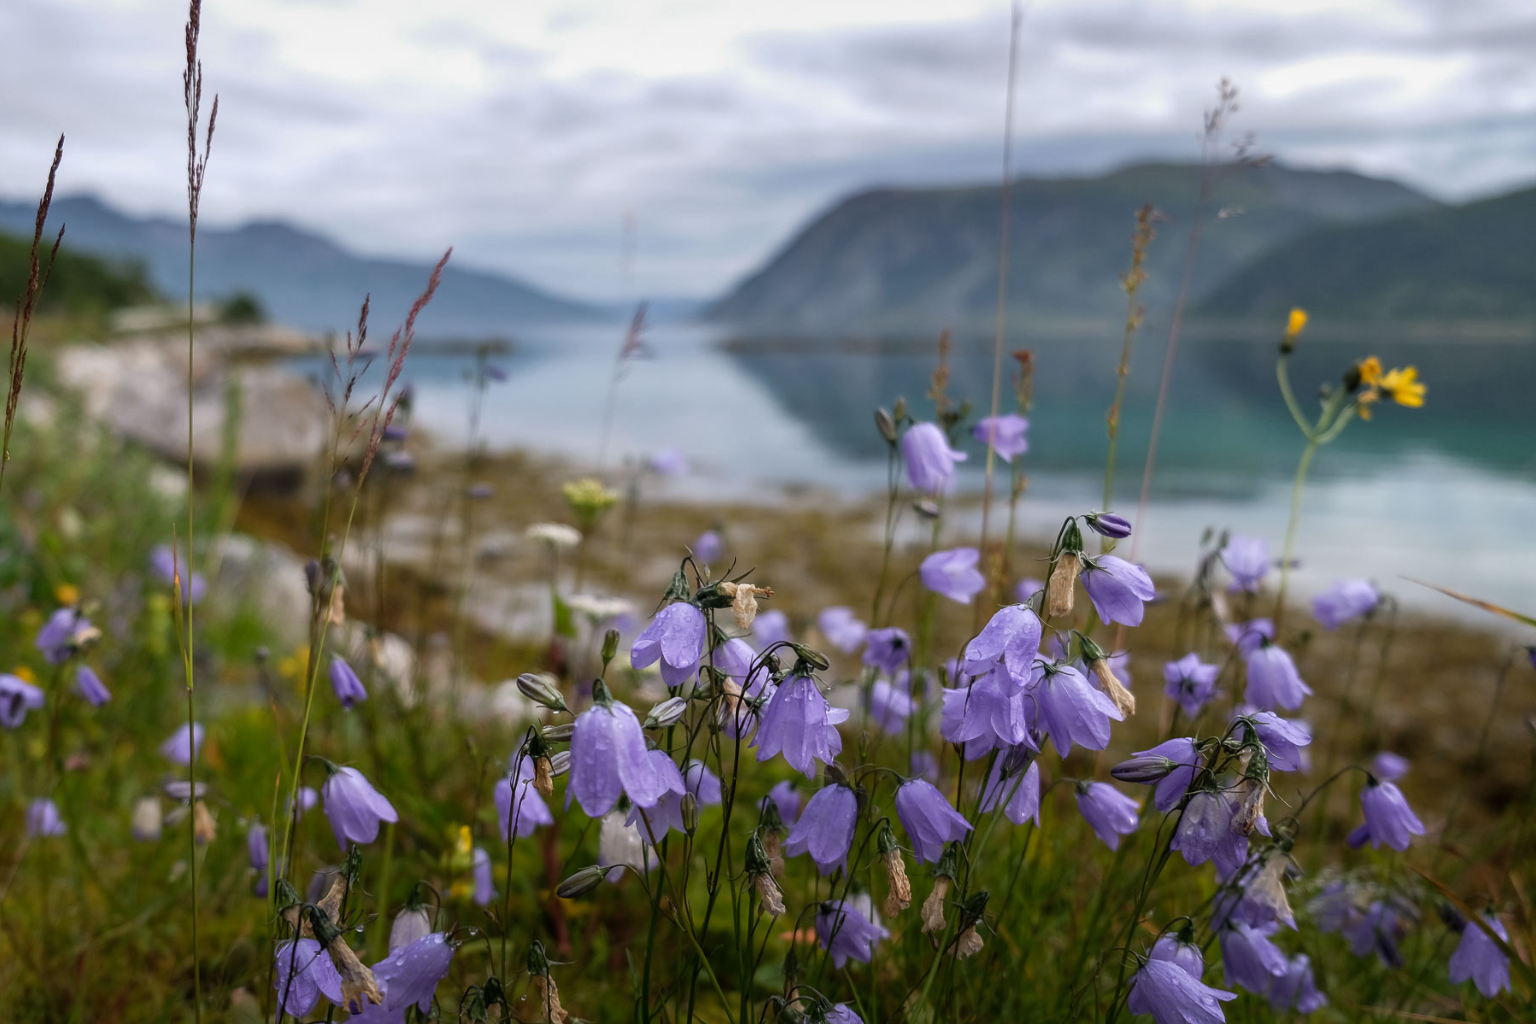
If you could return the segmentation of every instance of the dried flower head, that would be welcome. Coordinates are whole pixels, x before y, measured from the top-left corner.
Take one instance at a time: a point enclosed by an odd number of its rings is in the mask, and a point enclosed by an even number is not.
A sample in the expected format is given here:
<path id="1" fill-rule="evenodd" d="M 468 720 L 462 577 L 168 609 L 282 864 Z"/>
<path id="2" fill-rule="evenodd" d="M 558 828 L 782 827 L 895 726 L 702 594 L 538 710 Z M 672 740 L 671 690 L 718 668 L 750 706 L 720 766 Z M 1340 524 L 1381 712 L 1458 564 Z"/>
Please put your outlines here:
<path id="1" fill-rule="evenodd" d="M 749 583 L 738 583 L 726 581 L 718 586 L 721 593 L 733 599 L 731 607 L 737 627 L 743 630 L 750 628 L 757 614 L 758 608 L 757 597 L 771 598 L 773 594 L 772 588 L 761 588 Z"/>
<path id="2" fill-rule="evenodd" d="M 936 879 L 932 890 L 922 905 L 921 912 L 923 921 L 922 933 L 930 935 L 942 933 L 946 926 L 945 903 L 952 881 L 948 876 L 940 875 Z"/>
<path id="3" fill-rule="evenodd" d="M 1075 585 L 1082 569 L 1082 563 L 1077 553 L 1069 551 L 1060 555 L 1048 581 L 1046 603 L 1048 617 L 1053 620 L 1063 619 L 1070 616 L 1073 610 Z"/>
<path id="4" fill-rule="evenodd" d="M 971 957 L 979 953 L 983 948 L 984 942 L 974 923 L 961 933 L 956 943 L 956 957 L 962 959 Z"/>

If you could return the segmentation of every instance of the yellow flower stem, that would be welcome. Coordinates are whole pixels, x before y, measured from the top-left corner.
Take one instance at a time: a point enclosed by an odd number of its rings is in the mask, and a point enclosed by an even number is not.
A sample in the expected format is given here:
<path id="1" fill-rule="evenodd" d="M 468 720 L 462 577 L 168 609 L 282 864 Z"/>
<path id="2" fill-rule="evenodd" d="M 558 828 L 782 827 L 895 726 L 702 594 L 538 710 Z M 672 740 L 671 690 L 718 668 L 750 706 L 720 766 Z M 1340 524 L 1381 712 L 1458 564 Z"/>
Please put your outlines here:
<path id="1" fill-rule="evenodd" d="M 1275 637 L 1279 639 L 1284 616 L 1289 573 L 1293 553 L 1295 536 L 1300 516 L 1301 501 L 1306 477 L 1310 464 L 1319 444 L 1318 439 L 1310 438 L 1299 463 L 1293 486 L 1290 511 L 1280 569 L 1280 584 L 1278 590 L 1274 617 Z"/>
<path id="2" fill-rule="evenodd" d="M 1302 433 L 1310 439 L 1313 434 L 1313 427 L 1308 423 L 1295 398 L 1289 381 L 1287 359 L 1286 355 L 1281 355 L 1277 361 L 1277 376 L 1281 393 L 1290 412 Z"/>

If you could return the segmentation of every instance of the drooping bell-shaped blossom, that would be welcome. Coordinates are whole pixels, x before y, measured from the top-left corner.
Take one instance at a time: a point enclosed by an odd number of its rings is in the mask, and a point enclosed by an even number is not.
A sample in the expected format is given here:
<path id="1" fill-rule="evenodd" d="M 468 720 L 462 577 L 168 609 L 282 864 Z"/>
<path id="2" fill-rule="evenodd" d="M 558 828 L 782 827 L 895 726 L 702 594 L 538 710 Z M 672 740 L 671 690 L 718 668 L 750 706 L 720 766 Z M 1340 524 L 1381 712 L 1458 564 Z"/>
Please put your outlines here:
<path id="1" fill-rule="evenodd" d="M 1116 850 L 1122 837 L 1136 830 L 1138 823 L 1139 803 L 1108 784 L 1100 782 L 1085 782 L 1077 785 L 1076 798 L 1079 811 L 1098 837 L 1112 850 Z"/>
<path id="2" fill-rule="evenodd" d="M 749 642 L 740 638 L 729 638 L 715 648 L 712 656 L 714 668 L 720 672 L 739 681 L 744 681 L 753 673 L 753 665 L 757 658 L 757 653 Z"/>
<path id="3" fill-rule="evenodd" d="M 181 765 L 189 765 L 197 756 L 205 737 L 205 731 L 202 723 L 194 723 L 189 726 L 185 724 L 180 725 L 175 732 L 161 744 L 159 751 L 166 758 Z"/>
<path id="4" fill-rule="evenodd" d="M 641 872 L 650 870 L 649 845 L 633 814 L 634 808 L 622 802 L 601 817 L 599 828 L 599 854 L 597 865 L 601 867 L 612 867 L 605 877 L 610 882 L 617 882 L 627 867 Z"/>
<path id="5" fill-rule="evenodd" d="M 952 485 L 955 464 L 967 460 L 966 454 L 951 447 L 942 429 L 930 422 L 921 422 L 911 426 L 901 439 L 901 447 L 909 482 L 915 491 L 931 496 L 947 492 Z"/>
<path id="6" fill-rule="evenodd" d="M 1132 1014 L 1149 1016 L 1157 1023 L 1226 1023 L 1220 1002 L 1234 1000 L 1238 994 L 1205 985 L 1197 975 L 1191 975 L 1180 963 L 1151 957 L 1136 973 L 1132 980 L 1126 1007 Z"/>
<path id="7" fill-rule="evenodd" d="M 649 460 L 651 470 L 662 476 L 671 477 L 679 477 L 687 474 L 689 469 L 689 463 L 681 449 L 674 447 L 668 447 L 653 454 Z"/>
<path id="8" fill-rule="evenodd" d="M 1268 544 L 1264 539 L 1233 534 L 1220 552 L 1220 559 L 1231 576 L 1234 590 L 1243 590 L 1251 593 L 1259 590 L 1271 566 Z"/>
<path id="9" fill-rule="evenodd" d="M 1108 745 L 1111 731 L 1110 722 L 1124 720 L 1124 715 L 1109 697 L 1091 685 L 1076 667 L 1058 663 L 1048 665 L 1043 676 L 1032 692 L 1038 707 L 1039 720 L 1062 758 L 1068 756 L 1074 743 L 1092 750 L 1102 750 Z"/>
<path id="10" fill-rule="evenodd" d="M 42 708 L 45 701 L 45 694 L 41 689 L 12 674 L 0 674 L 0 724 L 9 729 L 17 729 L 24 721 L 28 711 Z"/>
<path id="11" fill-rule="evenodd" d="M 1411 767 L 1410 761 L 1395 753 L 1388 751 L 1382 751 L 1375 756 L 1370 765 L 1371 774 L 1380 780 L 1395 781 L 1407 775 Z"/>
<path id="12" fill-rule="evenodd" d="M 1002 665 L 998 665 L 965 688 L 946 689 L 943 694 L 941 720 L 941 735 L 952 743 L 961 746 L 966 760 L 976 759 L 999 747 L 1033 743 L 1030 737 L 1036 701 L 1026 690 L 1015 683 Z"/>
<path id="13" fill-rule="evenodd" d="M 941 792 L 927 780 L 911 779 L 900 785 L 896 791 L 895 802 L 898 817 L 912 842 L 915 853 L 921 861 L 937 863 L 948 843 L 961 841 L 971 830 L 971 824 L 955 810 Z"/>
<path id="14" fill-rule="evenodd" d="M 792 827 L 784 843 L 784 851 L 791 856 L 809 853 L 823 875 L 829 875 L 837 868 L 847 869 L 847 862 L 854 835 L 857 816 L 857 797 L 853 790 L 840 784 L 829 784 L 814 794 Z"/>
<path id="15" fill-rule="evenodd" d="M 330 822 L 338 844 L 344 852 L 351 843 L 364 844 L 373 842 L 377 838 L 381 822 L 396 823 L 399 817 L 391 802 L 376 790 L 361 772 L 351 767 L 340 767 L 328 777 L 321 790 L 325 813 Z"/>
<path id="16" fill-rule="evenodd" d="M 590 817 L 599 818 L 613 808 L 621 794 L 626 794 L 634 804 L 646 807 L 654 806 L 664 792 L 666 782 L 659 777 L 649 756 L 642 728 L 633 711 L 626 705 L 611 698 L 605 685 L 594 688 L 594 704 L 577 716 L 571 738 L 571 764 L 568 791 Z"/>
<path id="17" fill-rule="evenodd" d="M 1166 664 L 1164 669 L 1165 679 L 1165 695 L 1179 704 L 1185 715 L 1191 719 L 1197 718 L 1205 706 L 1216 694 L 1215 684 L 1220 672 L 1219 666 L 1202 662 L 1197 653 L 1191 652 L 1180 659 Z"/>
<path id="18" fill-rule="evenodd" d="M 1271 769 L 1289 772 L 1301 770 L 1306 760 L 1302 750 L 1309 745 L 1312 739 L 1309 725 L 1303 720 L 1288 720 L 1271 711 L 1242 707 L 1237 712 L 1237 716 L 1249 721 L 1260 743 L 1264 746 Z"/>
<path id="19" fill-rule="evenodd" d="M 1043 627 L 1036 613 L 1026 605 L 1016 604 L 999 609 L 977 636 L 968 643 L 964 656 L 964 669 L 971 674 L 985 673 L 1001 659 L 1014 680 L 1021 684 L 1026 683 L 1034 674 L 1034 662 L 1038 658 Z"/>
<path id="20" fill-rule="evenodd" d="M 887 929 L 870 921 L 853 901 L 838 900 L 821 904 L 814 921 L 818 943 L 823 949 L 829 950 L 835 967 L 840 969 L 850 959 L 867 963 L 872 960 L 874 949 L 878 942 L 890 936 Z"/>
<path id="21" fill-rule="evenodd" d="M 472 853 L 471 873 L 473 884 L 472 899 L 477 906 L 484 907 L 490 904 L 498 896 L 495 886 L 492 860 L 484 848 L 476 847 Z"/>
<path id="22" fill-rule="evenodd" d="M 793 781 L 780 781 L 771 788 L 762 802 L 773 802 L 777 808 L 781 821 L 787 826 L 793 826 L 800 816 L 801 800 Z"/>
<path id="23" fill-rule="evenodd" d="M 499 838 L 505 842 L 509 836 L 509 828 L 515 837 L 530 837 L 538 827 L 554 825 L 554 817 L 543 797 L 535 787 L 536 765 L 532 757 L 524 754 L 518 760 L 511 773 L 497 782 L 494 792 L 494 802 L 497 808 L 500 827 Z"/>
<path id="24" fill-rule="evenodd" d="M 1226 923 L 1218 932 L 1225 974 L 1228 985 L 1236 985 L 1257 995 L 1267 995 L 1276 979 L 1285 975 L 1290 967 L 1286 956 L 1270 939 L 1265 931 L 1242 924 Z"/>
<path id="25" fill-rule="evenodd" d="M 757 614 L 752 625 L 753 636 L 761 648 L 765 649 L 774 644 L 791 640 L 788 616 L 783 610 L 767 610 Z"/>
<path id="26" fill-rule="evenodd" d="M 1255 618 L 1244 623 L 1224 625 L 1223 632 L 1228 640 L 1238 651 L 1245 661 L 1258 648 L 1273 642 L 1275 635 L 1274 622 L 1269 618 Z"/>
<path id="27" fill-rule="evenodd" d="M 1166 812 L 1173 809 L 1185 796 L 1196 773 L 1203 763 L 1192 737 L 1170 739 L 1148 750 L 1133 753 L 1132 757 L 1111 769 L 1111 775 L 1124 782 L 1154 785 L 1154 805 L 1160 811 Z"/>
<path id="28" fill-rule="evenodd" d="M 861 1024 L 865 1021 L 848 1005 L 844 1003 L 835 1003 L 826 1010 L 825 1021 L 830 1024 Z"/>
<path id="29" fill-rule="evenodd" d="M 277 943 L 274 958 L 273 986 L 283 1011 L 299 1021 L 311 1013 L 322 994 L 332 1003 L 339 1005 L 343 1002 L 341 979 L 329 956 L 316 939 L 299 938 Z"/>
<path id="30" fill-rule="evenodd" d="M 1001 801 L 1007 819 L 1019 826 L 1032 819 L 1039 827 L 1040 807 L 1040 774 L 1036 754 L 1027 747 L 1020 745 L 998 754 L 982 792 L 980 811 L 986 813 L 994 810 Z"/>
<path id="31" fill-rule="evenodd" d="M 1284 885 L 1285 879 L 1293 864 L 1289 856 L 1275 847 L 1271 847 L 1250 858 L 1245 851 L 1242 858 L 1228 860 L 1228 868 L 1235 867 L 1235 875 L 1225 875 L 1213 904 L 1212 919 L 1216 922 L 1242 923 L 1257 928 L 1265 928 L 1277 923 L 1296 930 L 1296 921 Z"/>
<path id="32" fill-rule="evenodd" d="M 1012 459 L 1028 450 L 1026 434 L 1029 423 L 1027 419 L 1017 414 L 982 417 L 973 428 L 973 438 L 990 446 L 999 458 L 1011 463 Z"/>
<path id="33" fill-rule="evenodd" d="M 438 932 L 429 934 L 398 950 L 393 950 L 388 957 L 372 966 L 373 975 L 385 1001 L 382 1008 L 368 1004 L 359 1015 L 353 1015 L 348 1022 L 403 1022 L 406 1011 L 414 1004 L 422 1016 L 430 1012 L 438 986 L 449 970 L 455 951 L 445 934 Z"/>
<path id="34" fill-rule="evenodd" d="M 1371 613 L 1380 602 L 1380 594 L 1370 582 L 1362 579 L 1336 580 L 1329 589 L 1313 599 L 1313 615 L 1326 630 L 1334 630 L 1349 620 Z"/>
<path id="35" fill-rule="evenodd" d="M 1150 577 L 1143 568 L 1112 555 L 1102 555 L 1084 559 L 1080 579 L 1102 621 L 1127 626 L 1139 626 L 1143 620 L 1145 603 L 1156 597 L 1156 589 Z"/>
<path id="36" fill-rule="evenodd" d="M 1302 1015 L 1308 1015 L 1327 1005 L 1327 998 L 1317 988 L 1309 956 L 1304 953 L 1300 953 L 1289 959 L 1285 974 L 1274 978 L 1268 997 L 1272 1009 L 1278 1012 L 1293 1011 Z"/>
<path id="37" fill-rule="evenodd" d="M 1240 872 L 1248 860 L 1249 836 L 1238 829 L 1230 829 L 1218 842 L 1211 856 L 1219 879 L 1230 879 Z M 1242 800 L 1231 792 L 1223 795 L 1227 802 L 1229 822 L 1238 815 Z M 1257 815 L 1253 828 L 1255 832 L 1263 836 L 1271 836 L 1266 816 Z"/>
<path id="38" fill-rule="evenodd" d="M 74 691 L 93 706 L 99 707 L 111 700 L 111 694 L 99 677 L 92 668 L 82 663 L 77 667 Z"/>
<path id="39" fill-rule="evenodd" d="M 701 761 L 696 759 L 690 759 L 682 772 L 687 791 L 695 796 L 700 807 L 722 805 L 723 795 L 720 778 Z"/>
<path id="40" fill-rule="evenodd" d="M 1471 980 L 1483 997 L 1492 998 L 1502 991 L 1511 989 L 1510 960 L 1485 930 L 1474 921 L 1467 921 L 1460 942 L 1449 963 L 1449 978 L 1452 983 L 1461 983 Z M 1484 913 L 1483 919 L 1500 940 L 1508 941 L 1508 931 L 1492 912 Z"/>
<path id="41" fill-rule="evenodd" d="M 718 531 L 711 529 L 705 531 L 693 542 L 691 549 L 695 558 L 702 561 L 705 565 L 718 561 L 724 553 L 724 540 Z"/>
<path id="42" fill-rule="evenodd" d="M 367 692 L 360 678 L 347 662 L 339 655 L 333 657 L 329 669 L 329 677 L 336 696 L 344 708 L 350 710 L 355 704 L 368 698 Z"/>
<path id="43" fill-rule="evenodd" d="M 864 642 L 868 629 L 865 623 L 858 619 L 851 608 L 844 606 L 832 606 L 821 610 L 817 618 L 817 625 L 830 646 L 845 654 L 850 654 L 858 649 Z"/>
<path id="44" fill-rule="evenodd" d="M 1193 941 L 1192 937 L 1186 939 L 1172 933 L 1166 933 L 1157 939 L 1148 955 L 1148 959 L 1167 961 L 1179 966 L 1196 979 L 1201 979 L 1204 967 L 1204 958 L 1200 948 Z"/>
<path id="45" fill-rule="evenodd" d="M 679 769 L 666 752 L 652 749 L 647 754 L 654 772 L 663 784 L 662 794 L 653 805 L 642 807 L 637 803 L 630 811 L 628 822 L 636 826 L 649 844 L 656 845 L 669 830 L 685 831 L 681 802 L 683 795 L 687 793 L 686 784 Z"/>
<path id="46" fill-rule="evenodd" d="M 267 869 L 269 864 L 269 851 L 266 830 L 259 820 L 253 820 L 247 832 L 247 845 L 249 862 L 256 876 L 254 894 L 259 897 L 266 897 L 268 893 Z"/>
<path id="47" fill-rule="evenodd" d="M 695 606 L 686 602 L 674 602 L 658 612 L 652 622 L 636 639 L 631 648 L 631 663 L 636 668 L 648 667 L 660 660 L 661 677 L 668 688 L 680 687 L 697 671 L 705 649 L 707 624 L 704 614 Z"/>
<path id="48" fill-rule="evenodd" d="M 56 610 L 40 630 L 35 640 L 35 645 L 48 663 L 56 665 L 63 663 L 73 655 L 80 638 L 93 629 L 91 623 L 78 609 L 67 607 Z"/>
<path id="49" fill-rule="evenodd" d="M 1027 576 L 1020 579 L 1016 584 L 1014 590 L 1014 595 L 1017 602 L 1023 604 L 1028 604 L 1038 595 L 1042 593 L 1046 586 L 1046 582 L 1037 578 Z"/>
<path id="50" fill-rule="evenodd" d="M 800 675 L 786 679 L 762 710 L 760 725 L 757 734 L 757 761 L 767 761 L 780 752 L 790 765 L 808 776 L 814 775 L 814 761 L 830 763 L 842 749 L 842 739 L 835 726 L 849 718 L 848 710 L 832 707 L 811 677 Z"/>
<path id="51" fill-rule="evenodd" d="M 867 633 L 862 661 L 864 665 L 874 666 L 893 675 L 907 664 L 911 656 L 911 643 L 908 634 L 902 629 L 895 627 L 870 629 Z"/>
<path id="52" fill-rule="evenodd" d="M 392 955 L 432 933 L 432 918 L 423 905 L 408 905 L 396 915 L 392 924 L 389 939 L 389 950 Z"/>
<path id="53" fill-rule="evenodd" d="M 1300 677 L 1292 657 L 1280 646 L 1273 644 L 1263 644 L 1253 650 L 1247 657 L 1247 682 L 1244 696 L 1246 704 L 1261 709 L 1297 709 L 1313 691 Z"/>
<path id="54" fill-rule="evenodd" d="M 1425 828 L 1395 783 L 1370 778 L 1361 792 L 1361 805 L 1365 820 L 1366 840 L 1374 847 L 1386 846 L 1403 852 L 1410 846 L 1412 835 L 1425 835 Z"/>
<path id="55" fill-rule="evenodd" d="M 1358 958 L 1374 953 L 1382 964 L 1392 967 L 1401 967 L 1404 963 L 1398 943 L 1406 929 L 1391 901 L 1372 901 L 1357 917 L 1346 924 L 1340 933 L 1350 944 L 1351 952 Z"/>
<path id="56" fill-rule="evenodd" d="M 979 550 L 971 547 L 961 547 L 953 549 L 936 551 L 924 558 L 919 567 L 919 576 L 923 584 L 928 590 L 962 604 L 969 604 L 986 585 L 985 577 L 978 568 L 980 556 Z"/>
<path id="57" fill-rule="evenodd" d="M 290 812 L 296 807 L 298 816 L 302 816 L 314 808 L 320 801 L 319 792 L 311 786 L 306 785 L 299 787 L 290 807 Z"/>
<path id="58" fill-rule="evenodd" d="M 1207 787 L 1196 792 L 1190 799 L 1184 810 L 1169 846 L 1173 850 L 1180 851 L 1190 866 L 1197 866 L 1211 860 L 1232 833 L 1232 806 L 1226 795 L 1214 788 Z"/>
<path id="59" fill-rule="evenodd" d="M 939 779 L 940 775 L 938 762 L 933 752 L 921 748 L 913 750 L 910 762 L 911 775 L 936 783 Z"/>
<path id="60" fill-rule="evenodd" d="M 160 544 L 151 549 L 150 560 L 151 568 L 157 578 L 163 583 L 169 585 L 174 584 L 179 575 L 183 604 L 197 604 L 206 594 L 206 581 L 201 573 L 189 572 L 188 561 L 183 557 L 178 559 L 169 545 Z"/>
<path id="61" fill-rule="evenodd" d="M 35 798 L 28 805 L 25 817 L 25 829 L 27 837 L 33 839 L 61 836 L 67 834 L 67 826 L 53 800 L 49 798 Z"/>
<path id="62" fill-rule="evenodd" d="M 890 735 L 900 735 L 906 728 L 907 720 L 913 709 L 913 701 L 909 694 L 893 686 L 890 681 L 880 678 L 871 685 L 868 704 L 870 717 L 879 729 Z"/>

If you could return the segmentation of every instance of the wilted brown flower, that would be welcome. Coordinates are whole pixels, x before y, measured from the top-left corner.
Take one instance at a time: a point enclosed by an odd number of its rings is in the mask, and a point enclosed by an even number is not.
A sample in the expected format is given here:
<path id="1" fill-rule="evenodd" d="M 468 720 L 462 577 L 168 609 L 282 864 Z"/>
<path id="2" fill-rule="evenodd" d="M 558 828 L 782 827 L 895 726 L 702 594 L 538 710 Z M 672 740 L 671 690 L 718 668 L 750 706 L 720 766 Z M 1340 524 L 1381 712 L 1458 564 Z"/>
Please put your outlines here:
<path id="1" fill-rule="evenodd" d="M 1062 619 L 1070 616 L 1073 610 L 1075 585 L 1081 570 L 1081 561 L 1077 553 L 1068 551 L 1061 554 L 1050 577 L 1047 592 L 1047 616 L 1053 620 Z"/>

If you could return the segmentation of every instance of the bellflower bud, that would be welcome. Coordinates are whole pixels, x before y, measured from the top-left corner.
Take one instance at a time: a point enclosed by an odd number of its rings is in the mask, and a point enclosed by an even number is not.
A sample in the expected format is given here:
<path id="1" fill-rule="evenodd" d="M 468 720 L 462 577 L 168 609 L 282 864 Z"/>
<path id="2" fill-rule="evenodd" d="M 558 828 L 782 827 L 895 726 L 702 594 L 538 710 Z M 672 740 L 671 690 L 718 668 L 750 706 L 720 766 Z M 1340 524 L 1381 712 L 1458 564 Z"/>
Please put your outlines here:
<path id="1" fill-rule="evenodd" d="M 602 660 L 605 668 L 616 655 L 620 639 L 620 632 L 615 628 L 609 628 L 605 634 L 601 651 Z"/>
<path id="2" fill-rule="evenodd" d="M 687 708 L 687 700 L 681 697 L 675 696 L 663 701 L 654 706 L 648 713 L 644 722 L 645 729 L 652 730 L 673 726 L 681 720 Z"/>
<path id="3" fill-rule="evenodd" d="M 1116 514 L 1091 512 L 1084 518 L 1092 530 L 1104 537 L 1115 539 L 1123 539 L 1130 536 L 1132 532 L 1132 525 L 1127 519 Z"/>
<path id="4" fill-rule="evenodd" d="M 560 898 L 573 899 L 588 894 L 603 882 L 607 872 L 604 868 L 596 866 L 588 866 L 574 873 L 559 884 L 556 889 L 556 893 Z"/>
<path id="5" fill-rule="evenodd" d="M 518 691 L 531 701 L 545 708 L 558 712 L 567 712 L 568 708 L 559 690 L 548 676 L 527 673 L 519 675 L 516 681 Z"/>
<path id="6" fill-rule="evenodd" d="M 898 436 L 896 421 L 891 412 L 882 407 L 875 409 L 874 418 L 877 429 L 884 440 L 890 445 L 895 446 Z"/>

